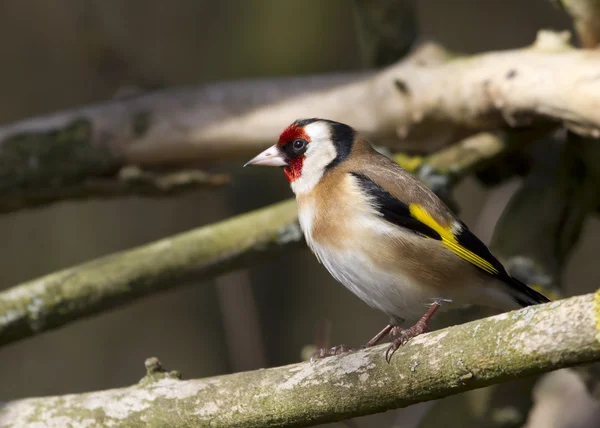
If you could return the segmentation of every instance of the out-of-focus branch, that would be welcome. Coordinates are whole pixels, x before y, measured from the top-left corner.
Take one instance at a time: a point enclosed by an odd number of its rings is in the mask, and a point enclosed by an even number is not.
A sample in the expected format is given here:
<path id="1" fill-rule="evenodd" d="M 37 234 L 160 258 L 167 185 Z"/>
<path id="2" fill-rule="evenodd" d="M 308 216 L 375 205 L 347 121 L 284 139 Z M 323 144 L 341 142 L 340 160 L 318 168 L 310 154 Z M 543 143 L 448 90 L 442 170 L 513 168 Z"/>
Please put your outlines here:
<path id="1" fill-rule="evenodd" d="M 319 116 L 349 123 L 364 133 L 376 143 L 397 149 L 410 148 L 425 152 L 431 152 L 474 133 L 507 126 L 517 126 L 548 120 L 563 124 L 576 133 L 586 136 L 600 136 L 600 110 L 596 108 L 600 87 L 597 71 L 600 67 L 600 52 L 578 51 L 567 44 L 568 35 L 541 31 L 535 44 L 523 49 L 452 58 L 440 46 L 425 44 L 406 59 L 377 72 L 369 72 L 223 83 L 194 88 L 170 89 L 132 98 L 108 102 L 0 126 L 0 198 L 40 187 L 54 189 L 50 183 L 67 185 L 99 177 L 113 176 L 125 165 L 137 165 L 147 169 L 157 167 L 179 168 L 212 160 L 251 156 L 275 138 L 284 126 L 298 117 Z"/>
<path id="2" fill-rule="evenodd" d="M 600 65 L 600 53 L 580 52 L 572 48 L 561 34 L 541 32 L 535 44 L 527 48 L 451 59 L 440 46 L 429 44 L 423 46 L 408 58 L 378 72 L 356 73 L 224 83 L 195 88 L 170 89 L 126 100 L 119 100 L 6 125 L 0 128 L 0 147 L 13 140 L 14 136 L 61 130 L 77 118 L 90 127 L 89 145 L 105 148 L 131 163 L 145 166 L 187 163 L 252 155 L 270 141 L 274 140 L 284 126 L 298 117 L 319 116 L 349 123 L 381 145 L 404 147 L 408 144 L 423 151 L 432 151 L 457 140 L 457 136 L 509 125 L 517 125 L 541 118 L 549 118 L 566 124 L 582 134 L 600 134 L 600 114 L 594 107 L 600 88 L 593 76 Z"/>
<path id="3" fill-rule="evenodd" d="M 550 131 L 550 127 L 541 126 L 505 131 L 499 131 L 492 133 L 484 132 L 473 135 L 449 147 L 427 156 L 409 155 L 402 153 L 394 154 L 394 160 L 405 169 L 412 173 L 430 188 L 452 208 L 458 212 L 458 208 L 452 197 L 452 189 L 458 182 L 468 174 L 480 172 L 489 166 L 498 162 L 501 157 L 506 156 L 517 150 L 525 149 L 538 139 Z M 508 168 L 514 168 L 514 165 L 504 165 Z"/>
<path id="4" fill-rule="evenodd" d="M 0 213 L 47 204 L 56 201 L 68 199 L 105 198 L 129 195 L 156 196 L 167 196 L 193 189 L 215 188 L 229 182 L 229 177 L 224 174 L 210 174 L 193 168 L 182 168 L 176 171 L 168 170 L 145 170 L 137 166 L 129 164 L 118 154 L 111 151 L 108 147 L 92 142 L 92 131 L 91 124 L 83 120 L 74 120 L 58 130 L 39 131 L 34 129 L 5 138 L 0 145 Z"/>
<path id="5" fill-rule="evenodd" d="M 136 166 L 129 165 L 121 168 L 112 177 L 92 177 L 70 183 L 61 182 L 61 179 L 53 180 L 49 175 L 45 185 L 35 186 L 28 188 L 7 189 L 0 199 L 0 213 L 12 212 L 21 209 L 36 207 L 63 200 L 78 200 L 96 198 L 112 198 L 130 196 L 164 197 L 177 195 L 184 192 L 193 190 L 214 189 L 230 182 L 229 174 L 211 173 L 196 169 L 184 169 L 170 172 L 146 171 Z"/>
<path id="6" fill-rule="evenodd" d="M 210 278 L 217 274 L 238 268 L 250 258 L 264 254 L 273 254 L 269 250 L 280 251 L 304 241 L 297 223 L 297 213 L 294 201 L 287 201 L 213 225 L 208 226 L 132 250 L 121 252 L 19 285 L 0 293 L 0 346 L 65 324 L 101 311 L 128 303 L 140 298 L 181 284 L 181 279 L 192 273 L 195 280 Z M 478 163 L 486 164 L 493 150 L 482 149 L 468 162 L 459 163 L 454 169 L 449 167 L 455 160 L 446 150 L 419 161 L 421 168 L 434 164 L 443 180 L 443 173 L 452 173 L 452 178 L 444 181 L 453 184 L 476 169 Z M 495 148 L 504 147 L 502 141 L 489 144 Z"/>
<path id="7" fill-rule="evenodd" d="M 590 294 L 480 320 L 419 336 L 400 348 L 388 366 L 384 358 L 385 345 L 321 361 L 312 366 L 306 363 L 198 380 L 182 381 L 177 373 L 163 371 L 154 359 L 147 364 L 148 374 L 139 384 L 126 388 L 97 392 L 20 400 L 3 404 L 0 408 L 0 426 L 7 428 L 42 422 L 49 425 L 76 427 L 158 425 L 177 427 L 199 426 L 246 427 L 299 427 L 340 420 L 409 405 L 508 380 L 600 359 L 600 344 L 597 338 L 600 295 Z"/>
<path id="8" fill-rule="evenodd" d="M 581 46 L 589 49 L 596 48 L 600 41 L 600 3 L 596 0 L 552 0 L 558 1 L 572 18 L 576 29 Z"/>
<path id="9" fill-rule="evenodd" d="M 594 428 L 600 426 L 600 407 L 598 403 L 589 393 L 581 377 L 574 371 L 577 369 L 563 369 L 542 375 L 532 391 L 533 406 L 527 418 L 527 423 L 519 428 Z M 588 364 L 581 367 L 588 367 Z M 591 366 L 599 365 L 596 363 Z"/>
<path id="10" fill-rule="evenodd" d="M 582 228 L 589 215 L 594 212 L 600 201 L 600 171 L 595 160 L 600 154 L 600 147 L 598 141 L 581 138 L 572 134 L 567 139 L 564 132 L 536 143 L 532 149 L 533 168 L 521 187 L 512 198 L 502 215 L 494 232 L 492 247 L 499 257 L 505 260 L 507 269 L 522 280 L 532 284 L 539 284 L 547 293 L 559 292 L 562 274 L 569 256 L 579 239 Z"/>
<path id="11" fill-rule="evenodd" d="M 275 205 L 185 233 L 134 249 L 117 253 L 16 286 L 0 293 L 0 345 L 8 343 L 61 326 L 67 323 L 135 300 L 148 295 L 179 285 L 186 275 L 194 274 L 194 280 L 211 278 L 223 272 L 243 266 L 259 257 L 270 255 L 282 247 L 290 247 L 303 241 L 297 222 L 297 213 L 295 201 L 287 201 Z"/>

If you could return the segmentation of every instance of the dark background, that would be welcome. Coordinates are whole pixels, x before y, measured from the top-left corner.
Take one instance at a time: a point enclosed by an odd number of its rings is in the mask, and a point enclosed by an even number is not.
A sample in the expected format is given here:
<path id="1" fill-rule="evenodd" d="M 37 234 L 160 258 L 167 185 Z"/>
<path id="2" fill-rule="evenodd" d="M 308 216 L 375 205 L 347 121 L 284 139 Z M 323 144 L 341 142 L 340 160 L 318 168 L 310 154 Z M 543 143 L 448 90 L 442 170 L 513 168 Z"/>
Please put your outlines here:
<path id="1" fill-rule="evenodd" d="M 108 99 L 123 91 L 251 77 L 284 76 L 351 70 L 361 67 L 350 0 L 326 0 L 281 1 L 253 0 L 201 1 L 127 0 L 106 2 L 101 0 L 7 0 L 0 2 L 0 123 Z M 370 309 L 333 280 L 308 252 L 304 250 L 284 254 L 249 271 L 235 273 L 211 283 L 200 283 L 145 299 L 134 304 L 0 349 L 0 401 L 23 397 L 76 392 L 123 386 L 136 382 L 144 375 L 143 360 L 157 355 L 168 369 L 179 369 L 186 378 L 203 377 L 299 361 L 302 347 L 314 341 L 316 324 L 325 317 L 332 322 L 332 342 L 357 345 L 369 338 L 387 321 L 384 316 Z M 206 224 L 292 196 L 284 178 L 275 171 L 241 169 L 241 163 L 224 166 L 234 174 L 234 184 L 222 190 L 154 200 L 134 198 L 112 201 L 72 202 L 0 216 L 0 289 L 74 264 Z M 467 53 L 521 47 L 532 43 L 539 28 L 571 29 L 570 19 L 547 0 L 423 0 L 418 3 L 418 21 L 422 38 L 439 41 L 451 50 Z M 469 179 L 456 190 L 463 220 L 488 242 L 494 223 L 517 180 L 491 192 Z M 600 277 L 593 264 L 598 250 L 598 222 L 589 223 L 565 277 L 571 294 L 594 289 Z"/>

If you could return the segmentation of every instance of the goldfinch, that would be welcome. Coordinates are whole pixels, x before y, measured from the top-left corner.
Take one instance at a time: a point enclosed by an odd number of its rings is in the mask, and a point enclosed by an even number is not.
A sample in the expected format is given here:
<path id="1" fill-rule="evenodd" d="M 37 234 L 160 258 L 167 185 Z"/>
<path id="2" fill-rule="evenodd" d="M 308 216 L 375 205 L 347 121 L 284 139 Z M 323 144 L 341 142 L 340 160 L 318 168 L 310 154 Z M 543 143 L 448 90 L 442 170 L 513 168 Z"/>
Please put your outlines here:
<path id="1" fill-rule="evenodd" d="M 546 297 L 511 276 L 489 250 L 450 210 L 434 193 L 394 162 L 378 152 L 350 126 L 329 120 L 314 118 L 295 121 L 280 134 L 278 142 L 243 165 L 281 166 L 297 199 L 300 225 L 308 246 L 333 277 L 369 305 L 390 316 L 390 323 L 364 346 L 373 346 L 389 334 L 393 339 L 385 354 L 388 362 L 398 348 L 412 338 L 427 331 L 429 318 L 441 307 L 449 308 L 470 304 L 489 306 L 502 310 L 509 310 L 550 301 Z M 321 349 L 313 356 L 320 358 L 351 350 L 344 345 L 328 349 Z M 408 328 L 401 328 L 406 321 L 414 324 Z"/>

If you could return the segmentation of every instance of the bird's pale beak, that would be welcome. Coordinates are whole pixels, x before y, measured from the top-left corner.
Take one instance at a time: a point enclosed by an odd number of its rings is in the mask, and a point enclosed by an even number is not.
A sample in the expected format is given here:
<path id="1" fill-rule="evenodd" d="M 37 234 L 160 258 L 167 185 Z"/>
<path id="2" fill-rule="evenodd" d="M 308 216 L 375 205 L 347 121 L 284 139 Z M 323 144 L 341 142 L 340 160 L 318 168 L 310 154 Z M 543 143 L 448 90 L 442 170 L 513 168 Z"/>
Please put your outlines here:
<path id="1" fill-rule="evenodd" d="M 249 165 L 264 166 L 284 166 L 288 165 L 283 155 L 276 144 L 275 144 L 247 162 L 244 166 L 245 167 Z"/>

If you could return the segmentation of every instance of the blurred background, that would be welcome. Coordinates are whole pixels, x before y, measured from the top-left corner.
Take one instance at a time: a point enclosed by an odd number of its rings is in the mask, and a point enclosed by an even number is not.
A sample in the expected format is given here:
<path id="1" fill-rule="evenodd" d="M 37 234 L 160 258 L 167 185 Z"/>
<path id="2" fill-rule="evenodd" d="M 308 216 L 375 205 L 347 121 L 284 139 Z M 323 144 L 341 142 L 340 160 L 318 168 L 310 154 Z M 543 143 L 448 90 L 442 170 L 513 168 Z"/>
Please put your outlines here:
<path id="1" fill-rule="evenodd" d="M 174 0 L 125 0 L 108 2 L 101 0 L 3 0 L 0 4 L 0 124 L 155 88 L 251 77 L 284 76 L 351 70 L 362 68 L 350 0 L 269 1 L 265 0 Z M 185 378 L 195 378 L 298 362 L 304 346 L 314 342 L 318 323 L 330 320 L 332 344 L 361 345 L 386 323 L 384 315 L 372 310 L 335 282 L 307 250 L 297 250 L 243 272 L 235 272 L 211 283 L 198 283 L 141 300 L 136 303 L 0 349 L 0 401 L 31 396 L 73 393 L 135 384 L 144 374 L 144 358 L 157 355 L 168 369 L 179 369 Z M 0 216 L 0 288 L 7 288 L 20 282 L 103 255 L 146 243 L 292 196 L 284 177 L 272 171 L 243 169 L 237 163 L 222 166 L 234 175 L 233 184 L 217 191 L 192 193 L 168 199 L 131 198 L 108 201 L 70 202 Z M 533 42 L 538 29 L 572 29 L 569 17 L 547 0 L 421 0 L 417 12 L 420 38 L 438 41 L 451 50 L 466 53 L 521 47 Z M 455 190 L 463 219 L 487 243 L 506 200 L 519 183 L 516 179 L 490 192 L 470 178 Z M 588 224 L 566 274 L 567 295 L 594 290 L 600 274 L 589 262 L 597 258 L 600 227 L 595 219 Z M 362 426 L 389 426 L 393 412 L 357 421 Z"/>

